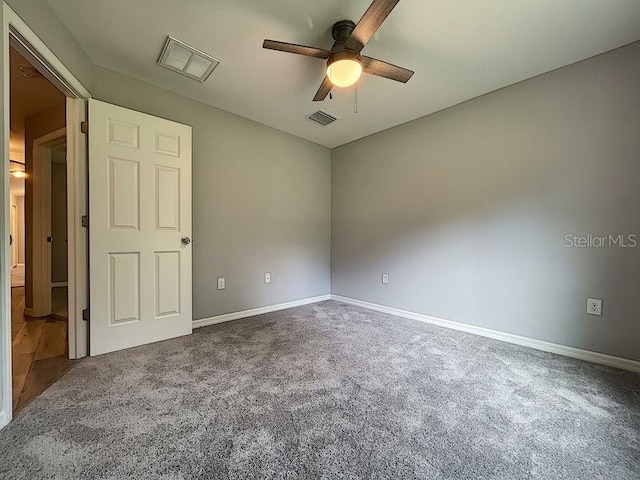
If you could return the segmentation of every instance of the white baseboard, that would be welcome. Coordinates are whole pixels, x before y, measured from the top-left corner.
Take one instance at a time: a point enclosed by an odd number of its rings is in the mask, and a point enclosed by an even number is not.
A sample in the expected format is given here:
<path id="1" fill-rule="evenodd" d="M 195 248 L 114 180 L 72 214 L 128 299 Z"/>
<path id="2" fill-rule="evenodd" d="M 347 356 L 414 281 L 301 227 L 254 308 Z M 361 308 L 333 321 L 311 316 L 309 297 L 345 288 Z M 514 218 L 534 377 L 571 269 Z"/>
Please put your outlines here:
<path id="1" fill-rule="evenodd" d="M 384 313 L 443 327 L 457 330 L 535 349 L 578 359 L 634 372 L 640 372 L 640 361 L 618 357 L 601 353 L 553 343 L 507 333 L 482 327 L 462 323 L 407 311 L 337 295 L 331 295 L 333 300 Z"/>
<path id="2" fill-rule="evenodd" d="M 9 420 L 5 412 L 6 411 L 0 411 L 0 429 L 4 428 L 9 422 Z"/>
<path id="3" fill-rule="evenodd" d="M 193 320 L 192 324 L 193 328 L 198 328 L 234 320 L 263 314 L 286 309 L 292 308 L 322 301 L 331 300 L 331 295 L 329 294 L 319 296 L 306 298 L 289 302 L 250 309 L 242 311 L 234 312 L 201 319 Z"/>

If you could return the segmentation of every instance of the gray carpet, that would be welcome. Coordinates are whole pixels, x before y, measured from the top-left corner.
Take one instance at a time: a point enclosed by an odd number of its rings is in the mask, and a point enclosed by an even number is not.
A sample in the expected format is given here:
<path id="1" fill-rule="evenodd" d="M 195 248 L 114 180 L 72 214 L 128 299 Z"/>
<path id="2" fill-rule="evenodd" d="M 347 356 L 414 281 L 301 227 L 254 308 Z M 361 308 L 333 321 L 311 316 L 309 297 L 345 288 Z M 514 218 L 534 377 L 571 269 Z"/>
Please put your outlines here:
<path id="1" fill-rule="evenodd" d="M 200 329 L 186 337 L 82 361 L 24 411 L 0 435 L 0 478 L 137 478 L 413 478 L 434 479 L 535 478 L 626 479 L 640 478 L 640 375 L 620 371 L 332 302 L 325 302 Z"/>

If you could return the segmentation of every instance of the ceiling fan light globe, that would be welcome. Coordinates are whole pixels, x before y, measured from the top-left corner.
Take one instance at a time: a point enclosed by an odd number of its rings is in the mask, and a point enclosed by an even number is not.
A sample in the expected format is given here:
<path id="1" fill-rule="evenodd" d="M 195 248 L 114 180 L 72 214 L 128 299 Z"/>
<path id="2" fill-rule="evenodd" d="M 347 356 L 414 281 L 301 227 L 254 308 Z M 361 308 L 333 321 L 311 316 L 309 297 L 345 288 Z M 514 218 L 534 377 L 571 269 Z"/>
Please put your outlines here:
<path id="1" fill-rule="evenodd" d="M 356 83 L 361 76 L 363 68 L 361 62 L 353 58 L 347 58 L 334 61 L 327 66 L 327 76 L 335 87 L 348 87 Z"/>

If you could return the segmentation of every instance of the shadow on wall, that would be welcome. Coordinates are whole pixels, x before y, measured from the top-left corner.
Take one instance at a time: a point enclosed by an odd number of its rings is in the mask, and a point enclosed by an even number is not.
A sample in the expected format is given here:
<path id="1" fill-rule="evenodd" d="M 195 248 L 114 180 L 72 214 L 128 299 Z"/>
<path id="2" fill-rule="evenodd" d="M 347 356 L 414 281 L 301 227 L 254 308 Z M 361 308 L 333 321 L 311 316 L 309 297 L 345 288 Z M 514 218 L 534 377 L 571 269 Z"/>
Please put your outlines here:
<path id="1" fill-rule="evenodd" d="M 628 58 L 640 55 L 640 43 L 549 74 L 339 148 L 333 151 L 332 176 L 332 289 L 337 294 L 543 340 L 640 360 L 640 337 L 635 300 L 640 284 L 640 247 L 569 248 L 573 236 L 640 235 L 640 190 L 635 186 L 640 175 L 637 153 L 640 149 L 640 97 L 636 85 L 640 83 L 640 67 Z M 586 316 L 586 297 L 604 298 L 603 317 Z M 381 285 L 381 273 L 390 273 L 390 285 Z"/>

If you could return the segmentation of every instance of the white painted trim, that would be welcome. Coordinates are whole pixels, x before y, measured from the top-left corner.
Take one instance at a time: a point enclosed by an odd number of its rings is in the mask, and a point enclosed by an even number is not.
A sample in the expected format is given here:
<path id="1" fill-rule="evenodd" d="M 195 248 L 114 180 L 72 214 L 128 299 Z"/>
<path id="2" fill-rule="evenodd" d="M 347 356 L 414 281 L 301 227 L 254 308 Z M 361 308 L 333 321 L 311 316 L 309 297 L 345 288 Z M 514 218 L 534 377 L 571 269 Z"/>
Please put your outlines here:
<path id="1" fill-rule="evenodd" d="M 11 268 L 15 268 L 17 266 L 18 250 L 18 243 L 19 239 L 18 232 L 18 206 L 12 202 L 9 204 L 10 210 L 10 233 L 12 237 L 13 241 L 10 245 L 11 255 Z M 12 194 L 11 198 L 15 198 Z"/>
<path id="2" fill-rule="evenodd" d="M 67 128 L 67 221 L 68 261 L 68 336 L 69 358 L 76 359 L 87 356 L 87 327 L 86 322 L 82 320 L 82 312 L 88 305 L 88 229 L 82 226 L 81 217 L 88 214 L 87 187 L 88 178 L 87 173 L 87 139 L 78 126 L 87 118 L 87 100 L 67 97 L 66 114 L 67 126 L 76 126 L 76 128 Z"/>
<path id="3" fill-rule="evenodd" d="M 7 239 L 10 228 L 9 210 L 10 198 L 9 163 L 10 154 L 9 133 L 10 118 L 9 67 L 9 17 L 8 8 L 3 1 L 0 23 L 2 27 L 1 52 L 0 56 L 2 61 L 2 101 L 3 107 L 1 127 L 2 151 L 2 170 L 0 174 L 2 181 L 2 194 L 0 198 L 0 214 L 2 218 L 0 225 L 0 243 L 1 249 L 0 256 L 3 260 L 0 264 L 0 350 L 1 382 L 0 386 L 1 404 L 0 409 L 3 414 L 1 428 L 12 420 L 12 399 L 11 332 L 11 295 L 9 262 L 8 261 L 10 249 Z"/>
<path id="4" fill-rule="evenodd" d="M 192 324 L 193 328 L 198 328 L 239 319 L 287 309 L 324 301 L 331 300 L 331 295 L 329 294 L 319 296 L 306 298 L 289 302 L 272 305 L 214 316 L 201 319 L 193 320 Z"/>
<path id="5" fill-rule="evenodd" d="M 0 429 L 1 429 L 9 423 L 9 420 L 6 415 L 5 412 L 0 410 Z"/>
<path id="6" fill-rule="evenodd" d="M 51 234 L 51 149 L 55 146 L 66 142 L 66 127 L 50 132 L 33 140 L 32 200 L 33 204 L 32 227 L 33 236 L 32 257 L 32 285 L 33 291 L 32 308 L 35 317 L 41 317 L 51 314 L 51 243 L 46 240 Z M 70 184 L 66 188 L 72 191 L 74 185 Z M 74 220 L 68 219 L 68 223 Z"/>
<path id="7" fill-rule="evenodd" d="M 640 361 L 618 357 L 601 353 L 534 339 L 477 326 L 439 318 L 355 299 L 338 295 L 331 295 L 333 300 L 388 314 L 396 316 L 469 333 L 535 349 L 582 360 L 598 364 L 605 365 L 634 372 L 640 372 Z"/>

